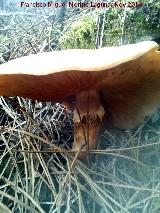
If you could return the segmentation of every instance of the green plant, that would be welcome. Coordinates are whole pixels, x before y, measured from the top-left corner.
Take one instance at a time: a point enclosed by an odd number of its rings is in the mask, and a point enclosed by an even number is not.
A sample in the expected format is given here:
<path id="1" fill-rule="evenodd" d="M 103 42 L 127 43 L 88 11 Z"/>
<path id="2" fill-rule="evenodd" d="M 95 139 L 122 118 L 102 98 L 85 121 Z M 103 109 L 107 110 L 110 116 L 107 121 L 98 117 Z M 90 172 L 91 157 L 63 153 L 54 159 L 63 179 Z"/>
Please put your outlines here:
<path id="1" fill-rule="evenodd" d="M 61 46 L 66 49 L 73 48 L 82 48 L 86 49 L 87 48 L 91 48 L 91 49 L 95 47 L 96 32 L 97 30 L 96 21 L 94 16 L 85 16 L 81 18 L 79 18 L 81 19 L 72 23 L 74 24 L 71 24 L 70 28 L 67 32 L 66 31 L 62 37 L 61 35 L 60 42 Z"/>

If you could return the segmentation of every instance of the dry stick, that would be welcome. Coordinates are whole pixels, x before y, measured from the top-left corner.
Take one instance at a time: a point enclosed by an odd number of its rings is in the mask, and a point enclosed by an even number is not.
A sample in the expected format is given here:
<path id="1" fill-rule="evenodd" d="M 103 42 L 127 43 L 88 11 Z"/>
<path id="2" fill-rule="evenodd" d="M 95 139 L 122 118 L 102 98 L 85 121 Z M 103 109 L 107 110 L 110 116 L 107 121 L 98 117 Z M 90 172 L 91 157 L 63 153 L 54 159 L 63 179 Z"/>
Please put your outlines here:
<path id="1" fill-rule="evenodd" d="M 126 0 L 125 2 L 124 15 L 122 19 L 122 24 L 121 35 L 121 39 L 120 43 L 121 41 L 120 45 L 123 45 L 123 39 L 124 33 L 125 21 L 126 17 L 127 5 Z"/>
<path id="2" fill-rule="evenodd" d="M 102 150 L 98 149 L 100 150 L 89 150 L 89 153 L 93 153 L 102 154 L 113 152 L 120 151 L 125 151 L 129 150 L 138 149 L 151 146 L 160 144 L 160 140 L 159 142 L 157 142 L 141 145 L 132 147 L 124 148 L 110 149 Z M 26 150 L 22 150 L 12 149 L 13 151 L 18 152 L 36 153 L 58 153 L 56 152 L 63 153 L 77 153 L 77 151 L 67 150 L 62 151 L 56 150 L 51 150 L 39 151 L 29 150 L 31 151 Z M 86 152 L 87 151 L 83 150 L 81 151 L 79 152 L 82 153 Z M 4 152 L 2 151 L 0 151 L 0 152 Z"/>
<path id="3" fill-rule="evenodd" d="M 27 150 L 22 150 L 12 149 L 13 151 L 18 152 L 33 153 L 65 153 L 65 154 L 69 153 L 73 153 L 77 155 L 78 152 L 78 154 L 81 153 L 86 153 L 86 152 L 85 150 L 81 150 L 85 147 L 85 144 L 83 144 L 83 145 L 80 149 L 79 151 L 65 150 L 49 150 L 41 151 Z M 101 152 L 103 153 L 107 153 L 107 151 L 103 150 L 89 150 L 89 153 L 101 153 Z M 0 152 L 4 152 L 2 151 L 0 151 Z"/>
<path id="4" fill-rule="evenodd" d="M 99 14 L 98 21 L 97 23 L 98 27 L 96 38 L 96 43 L 95 41 L 96 45 L 96 49 L 98 49 L 102 47 L 103 37 L 104 32 L 105 18 L 105 11 L 102 12 L 104 13 Z M 103 19 L 101 23 L 101 16 Z"/>
<path id="5" fill-rule="evenodd" d="M 102 124 L 103 121 L 102 119 L 102 122 L 101 122 L 98 136 L 97 141 L 98 139 L 96 148 L 98 148 L 100 143 L 101 134 L 103 129 L 102 126 L 103 128 L 103 122 Z M 90 149 L 91 153 L 100 154 L 96 152 L 101 150 L 91 150 Z M 102 151 L 104 151 L 103 149 Z M 97 159 L 97 156 L 96 157 Z"/>
<path id="6" fill-rule="evenodd" d="M 87 124 L 87 139 L 86 144 L 87 158 L 88 163 L 89 161 L 89 153 L 88 155 L 89 151 L 89 141 L 90 143 L 89 138 L 89 91 L 86 92 L 88 92 L 87 101 L 87 120 L 86 118 Z M 89 82 L 89 81 L 90 80 L 86 81 Z"/>
<path id="7" fill-rule="evenodd" d="M 102 45 L 104 32 L 105 18 L 105 13 L 103 10 L 103 19 L 101 28 L 101 32 L 99 44 L 99 48 L 102 48 Z"/>
<path id="8" fill-rule="evenodd" d="M 81 116 L 79 111 L 77 107 L 76 106 L 76 110 L 78 114 L 82 128 L 83 129 L 84 137 L 85 144 L 84 144 L 87 148 L 87 138 L 86 137 L 84 125 L 83 125 Z M 82 144 L 82 146 L 83 146 L 83 145 Z"/>

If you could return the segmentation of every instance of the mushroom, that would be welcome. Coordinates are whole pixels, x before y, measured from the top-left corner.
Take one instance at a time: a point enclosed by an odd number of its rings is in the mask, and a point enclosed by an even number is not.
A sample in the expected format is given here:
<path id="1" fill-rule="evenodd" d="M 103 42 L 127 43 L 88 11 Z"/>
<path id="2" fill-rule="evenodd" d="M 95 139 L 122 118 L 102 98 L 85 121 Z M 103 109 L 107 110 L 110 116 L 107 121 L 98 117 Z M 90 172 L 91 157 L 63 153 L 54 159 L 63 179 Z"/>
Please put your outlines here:
<path id="1" fill-rule="evenodd" d="M 136 44 L 125 45 L 118 47 L 107 47 L 95 50 L 85 50 L 81 49 L 56 51 L 40 53 L 27 56 L 12 60 L 0 66 L 0 95 L 13 96 L 19 96 L 27 98 L 34 99 L 41 101 L 52 101 L 67 100 L 71 97 L 75 98 L 73 115 L 74 129 L 74 139 L 73 150 L 77 151 L 81 149 L 85 151 L 88 149 L 96 149 L 101 125 L 104 118 L 110 114 L 113 126 L 120 128 L 132 128 L 144 120 L 145 116 L 151 115 L 160 105 L 160 53 L 158 50 L 158 45 L 152 41 L 144 41 Z"/>

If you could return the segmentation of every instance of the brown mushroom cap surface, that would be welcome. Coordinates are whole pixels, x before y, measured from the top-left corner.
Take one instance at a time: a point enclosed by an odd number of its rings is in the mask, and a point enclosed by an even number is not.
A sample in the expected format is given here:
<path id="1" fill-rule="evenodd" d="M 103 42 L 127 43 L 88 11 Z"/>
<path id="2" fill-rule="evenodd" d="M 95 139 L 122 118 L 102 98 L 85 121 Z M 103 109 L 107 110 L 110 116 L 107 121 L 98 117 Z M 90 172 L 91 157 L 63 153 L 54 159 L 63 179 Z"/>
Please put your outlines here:
<path id="1" fill-rule="evenodd" d="M 53 101 L 75 95 L 82 91 L 93 89 L 98 91 L 100 95 L 101 101 L 106 111 L 110 112 L 113 120 L 113 124 L 117 127 L 124 128 L 134 127 L 138 123 L 142 121 L 146 115 L 149 115 L 155 111 L 160 104 L 160 52 L 157 51 L 158 45 L 152 41 L 146 41 L 135 44 L 125 45 L 118 47 L 108 47 L 96 50 L 67 50 L 41 53 L 33 55 L 26 56 L 18 59 L 12 60 L 0 66 L 0 95 L 15 96 L 19 96 L 44 101 Z"/>

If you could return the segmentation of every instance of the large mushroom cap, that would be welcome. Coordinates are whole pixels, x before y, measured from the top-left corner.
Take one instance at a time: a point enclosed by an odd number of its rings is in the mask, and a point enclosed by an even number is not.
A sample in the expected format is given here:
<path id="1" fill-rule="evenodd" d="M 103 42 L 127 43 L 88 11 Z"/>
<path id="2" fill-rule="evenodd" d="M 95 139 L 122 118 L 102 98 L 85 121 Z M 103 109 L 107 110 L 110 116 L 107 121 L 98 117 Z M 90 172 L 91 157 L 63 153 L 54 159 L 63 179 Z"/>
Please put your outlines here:
<path id="1" fill-rule="evenodd" d="M 18 59 L 12 60 L 0 66 L 0 95 L 19 96 L 45 101 L 53 101 L 61 98 L 62 99 L 71 96 L 88 89 L 99 90 L 104 107 L 111 113 L 114 125 L 118 127 L 133 127 L 139 122 L 143 120 L 144 116 L 151 114 L 160 105 L 160 52 L 157 51 L 158 45 L 152 41 L 146 41 L 135 44 L 126 45 L 118 47 L 108 47 L 96 50 L 69 50 L 49 52 L 26 56 Z"/>

